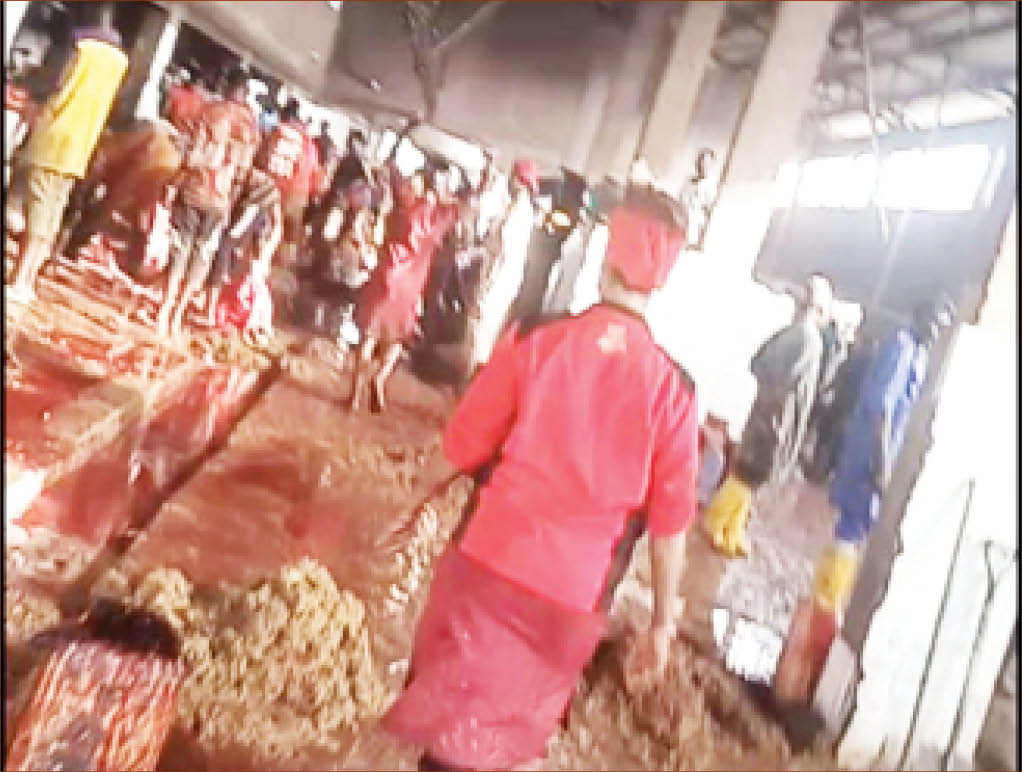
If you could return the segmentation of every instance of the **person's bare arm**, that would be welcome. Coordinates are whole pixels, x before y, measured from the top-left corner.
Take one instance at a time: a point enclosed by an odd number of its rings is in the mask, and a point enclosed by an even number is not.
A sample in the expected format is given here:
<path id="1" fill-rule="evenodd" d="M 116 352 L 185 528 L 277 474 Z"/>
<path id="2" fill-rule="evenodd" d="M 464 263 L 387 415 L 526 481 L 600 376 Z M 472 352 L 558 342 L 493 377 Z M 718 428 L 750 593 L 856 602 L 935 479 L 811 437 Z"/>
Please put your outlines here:
<path id="1" fill-rule="evenodd" d="M 680 603 L 679 588 L 684 561 L 685 531 L 696 515 L 696 470 L 698 462 L 698 414 L 694 394 L 680 399 L 671 409 L 654 455 L 653 482 L 647 510 L 650 539 L 650 564 L 653 589 L 653 617 L 647 634 L 640 642 L 638 654 L 632 661 L 632 683 L 647 683 L 662 676 L 668 660 L 671 643 L 676 635 Z"/>
<path id="2" fill-rule="evenodd" d="M 670 536 L 651 537 L 649 551 L 653 589 L 653 613 L 652 626 L 655 636 L 667 635 L 668 640 L 673 636 L 679 611 L 679 596 L 678 592 L 684 563 L 685 547 L 685 532 Z"/>

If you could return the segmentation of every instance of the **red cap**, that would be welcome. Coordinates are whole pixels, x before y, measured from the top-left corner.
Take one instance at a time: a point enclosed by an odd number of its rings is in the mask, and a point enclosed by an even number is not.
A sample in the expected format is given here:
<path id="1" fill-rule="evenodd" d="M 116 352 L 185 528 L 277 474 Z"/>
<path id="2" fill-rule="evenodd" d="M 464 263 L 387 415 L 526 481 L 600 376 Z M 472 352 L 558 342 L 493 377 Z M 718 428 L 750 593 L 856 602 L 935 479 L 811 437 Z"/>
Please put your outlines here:
<path id="1" fill-rule="evenodd" d="M 538 166 L 535 161 L 527 159 L 520 159 L 514 162 L 512 172 L 514 177 L 520 182 L 528 188 L 533 195 L 537 194 L 539 187 L 539 171 Z"/>
<path id="2" fill-rule="evenodd" d="M 627 287 L 640 292 L 650 292 L 663 286 L 686 242 L 685 229 L 679 225 L 673 225 L 650 213 L 627 205 L 618 207 L 612 212 L 609 222 L 609 235 L 606 257 L 607 264 L 616 270 Z"/>

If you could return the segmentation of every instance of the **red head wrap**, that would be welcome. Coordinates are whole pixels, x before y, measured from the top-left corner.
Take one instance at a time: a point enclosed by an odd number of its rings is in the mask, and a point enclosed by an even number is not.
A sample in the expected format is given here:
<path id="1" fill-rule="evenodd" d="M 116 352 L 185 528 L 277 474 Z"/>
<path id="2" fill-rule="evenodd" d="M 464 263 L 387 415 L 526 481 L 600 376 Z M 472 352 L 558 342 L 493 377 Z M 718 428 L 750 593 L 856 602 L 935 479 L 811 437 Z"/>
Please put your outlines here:
<path id="1" fill-rule="evenodd" d="M 679 206 L 666 196 L 647 188 L 629 191 L 623 203 L 612 212 L 609 221 L 609 237 L 606 255 L 607 264 L 616 270 L 623 282 L 628 288 L 642 292 L 649 292 L 662 287 L 686 243 L 685 218 Z"/>
<path id="2" fill-rule="evenodd" d="M 534 196 L 537 193 L 539 188 L 539 171 L 538 166 L 535 161 L 527 159 L 520 159 L 514 162 L 512 172 L 514 177 L 522 184 L 529 189 Z"/>

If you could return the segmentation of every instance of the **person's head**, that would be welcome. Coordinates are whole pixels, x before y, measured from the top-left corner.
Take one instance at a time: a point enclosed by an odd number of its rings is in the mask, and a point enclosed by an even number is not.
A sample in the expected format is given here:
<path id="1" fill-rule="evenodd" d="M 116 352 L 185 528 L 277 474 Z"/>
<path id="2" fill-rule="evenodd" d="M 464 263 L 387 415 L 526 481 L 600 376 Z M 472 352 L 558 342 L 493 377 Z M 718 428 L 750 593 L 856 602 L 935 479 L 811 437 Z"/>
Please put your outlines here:
<path id="1" fill-rule="evenodd" d="M 82 25 L 73 34 L 75 41 L 87 39 L 103 42 L 118 48 L 123 47 L 123 41 L 120 34 L 115 25 L 115 3 L 111 2 L 88 3 L 88 11 L 84 16 Z"/>
<path id="2" fill-rule="evenodd" d="M 561 168 L 561 179 L 558 196 L 558 206 L 570 215 L 573 226 L 583 219 L 589 204 L 589 185 L 585 177 L 567 168 Z"/>
<path id="3" fill-rule="evenodd" d="M 539 168 L 537 163 L 530 159 L 518 159 L 513 163 L 511 180 L 513 193 L 526 192 L 531 196 L 535 196 L 539 190 Z"/>
<path id="4" fill-rule="evenodd" d="M 184 81 L 191 84 L 196 84 L 200 81 L 202 69 L 198 63 L 193 59 L 189 59 L 180 69 Z"/>
<path id="5" fill-rule="evenodd" d="M 347 143 L 347 148 L 349 153 L 360 155 L 364 152 L 367 145 L 367 141 L 365 133 L 359 129 L 354 129 L 348 132 Z"/>
<path id="6" fill-rule="evenodd" d="M 715 162 L 716 156 L 715 152 L 709 148 L 703 148 L 697 153 L 695 165 L 697 176 L 701 179 L 707 177 L 712 167 Z"/>
<path id="7" fill-rule="evenodd" d="M 806 317 L 822 328 L 832 319 L 833 297 L 833 289 L 830 281 L 821 274 L 812 274 L 808 279 L 804 288 L 805 300 L 803 311 Z"/>
<path id="8" fill-rule="evenodd" d="M 641 186 L 652 185 L 654 181 L 654 176 L 646 159 L 642 157 L 634 159 L 630 167 L 628 173 L 628 183 L 634 185 Z"/>
<path id="9" fill-rule="evenodd" d="M 914 309 L 912 327 L 914 334 L 922 345 L 928 346 L 933 344 L 937 339 L 942 329 L 949 327 L 953 324 L 956 314 L 956 309 L 951 299 L 942 293 L 937 298 L 921 303 Z"/>
<path id="10" fill-rule="evenodd" d="M 281 112 L 281 119 L 284 121 L 296 121 L 299 119 L 300 111 L 300 104 L 297 98 L 292 96 L 287 102 Z"/>
<path id="11" fill-rule="evenodd" d="M 651 293 L 664 285 L 686 242 L 687 215 L 683 206 L 665 193 L 640 185 L 633 185 L 626 188 L 622 202 L 611 212 L 604 271 L 601 281 L 601 292 L 606 300 L 619 303 L 635 310 L 644 309 Z"/>
<path id="12" fill-rule="evenodd" d="M 224 77 L 223 86 L 223 97 L 229 100 L 243 102 L 247 99 L 249 76 L 248 72 L 239 66 L 229 68 Z"/>
<path id="13" fill-rule="evenodd" d="M 429 188 L 428 171 L 424 169 L 420 169 L 413 174 L 409 180 L 412 193 L 415 198 L 423 198 Z"/>
<path id="14" fill-rule="evenodd" d="M 93 19 L 91 23 L 105 31 L 111 32 L 115 29 L 114 25 L 115 5 L 113 2 L 103 2 L 94 4 Z"/>

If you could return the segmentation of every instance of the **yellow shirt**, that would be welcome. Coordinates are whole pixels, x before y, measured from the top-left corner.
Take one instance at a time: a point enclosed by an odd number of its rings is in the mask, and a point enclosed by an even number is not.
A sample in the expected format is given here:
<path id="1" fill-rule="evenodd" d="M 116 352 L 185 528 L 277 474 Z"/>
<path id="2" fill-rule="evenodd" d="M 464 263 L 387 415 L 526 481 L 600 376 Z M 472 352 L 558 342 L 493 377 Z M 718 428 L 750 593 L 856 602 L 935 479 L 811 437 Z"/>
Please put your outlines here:
<path id="1" fill-rule="evenodd" d="M 78 178 L 84 177 L 90 160 L 128 66 L 127 55 L 112 45 L 98 40 L 84 39 L 77 43 L 77 52 L 69 73 L 57 93 L 48 100 L 33 133 L 29 150 L 30 164 Z"/>

